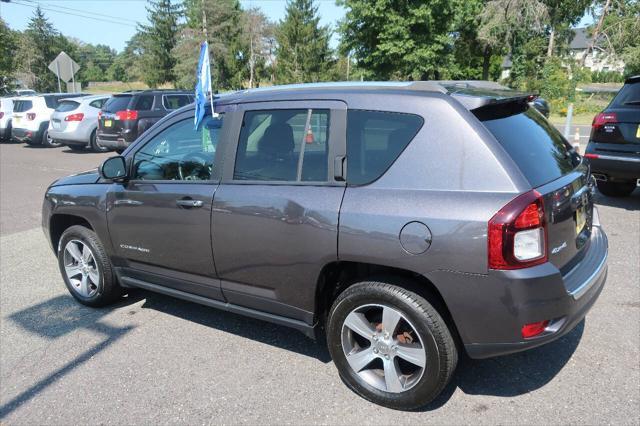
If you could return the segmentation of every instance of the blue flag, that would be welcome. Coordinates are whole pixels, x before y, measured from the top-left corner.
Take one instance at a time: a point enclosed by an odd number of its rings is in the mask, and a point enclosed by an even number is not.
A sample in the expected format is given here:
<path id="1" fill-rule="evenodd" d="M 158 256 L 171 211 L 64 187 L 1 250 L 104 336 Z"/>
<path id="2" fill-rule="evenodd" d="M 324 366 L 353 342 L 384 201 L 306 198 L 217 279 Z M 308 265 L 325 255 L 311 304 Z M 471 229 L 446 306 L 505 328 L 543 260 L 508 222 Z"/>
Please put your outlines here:
<path id="1" fill-rule="evenodd" d="M 194 123 L 196 131 L 204 116 L 207 96 L 211 92 L 211 98 L 212 114 L 214 113 L 213 108 L 213 99 L 210 69 L 210 63 L 208 49 L 208 44 L 205 40 L 201 45 L 198 69 L 197 70 L 197 81 L 195 89 L 195 112 Z"/>

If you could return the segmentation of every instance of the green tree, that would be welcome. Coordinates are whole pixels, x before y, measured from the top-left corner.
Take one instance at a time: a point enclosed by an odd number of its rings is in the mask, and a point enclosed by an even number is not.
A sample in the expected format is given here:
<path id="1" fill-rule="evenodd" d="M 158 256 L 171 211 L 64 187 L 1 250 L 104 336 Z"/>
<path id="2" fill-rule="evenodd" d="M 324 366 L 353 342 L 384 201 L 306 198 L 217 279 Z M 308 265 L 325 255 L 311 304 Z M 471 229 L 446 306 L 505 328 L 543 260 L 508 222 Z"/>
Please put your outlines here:
<path id="1" fill-rule="evenodd" d="M 556 38 L 557 34 L 578 23 L 585 13 L 588 7 L 592 4 L 592 0 L 574 0 L 570 1 L 564 0 L 542 0 L 546 7 L 549 19 L 548 20 L 549 34 L 547 50 L 547 57 L 553 56 L 556 46 Z"/>
<path id="2" fill-rule="evenodd" d="M 347 9 L 345 17 L 340 26 L 340 32 L 342 36 L 343 50 L 351 51 L 361 67 L 367 70 L 368 76 L 378 79 L 410 79 L 417 80 L 447 78 L 450 76 L 448 69 L 452 61 L 452 43 L 451 34 L 455 17 L 454 3 L 448 0 L 434 0 L 427 2 L 419 0 L 338 0 Z"/>
<path id="3" fill-rule="evenodd" d="M 326 80 L 332 57 L 332 53 L 329 44 L 330 32 L 328 27 L 319 25 L 318 9 L 313 0 L 287 0 L 285 17 L 278 25 L 276 32 L 276 39 L 277 43 L 276 52 L 277 61 L 276 68 L 276 81 L 282 83 L 291 83 L 314 82 Z"/>
<path id="4" fill-rule="evenodd" d="M 640 1 L 636 0 L 619 0 L 612 3 L 610 11 L 604 16 L 601 32 L 601 46 L 609 56 L 613 59 L 619 58 L 625 63 L 625 73 L 627 76 L 640 74 Z"/>
<path id="5" fill-rule="evenodd" d="M 187 20 L 187 26 L 191 31 L 185 33 L 180 48 L 173 51 L 178 58 L 178 69 L 187 70 L 195 77 L 200 43 L 205 40 L 203 29 L 203 15 L 206 14 L 207 29 L 214 90 L 237 89 L 243 87 L 248 77 L 248 46 L 242 35 L 242 11 L 238 0 L 194 0 L 185 0 L 184 3 Z M 192 77 L 181 75 L 181 79 L 189 79 Z"/>
<path id="6" fill-rule="evenodd" d="M 176 35 L 178 31 L 178 21 L 182 13 L 182 7 L 167 0 L 149 0 L 149 6 L 147 6 L 149 25 L 140 25 L 139 29 L 145 49 L 142 59 L 143 71 L 142 79 L 152 88 L 167 82 L 175 84 L 176 78 L 174 74 L 175 59 L 171 53 L 176 44 Z"/>
<path id="7" fill-rule="evenodd" d="M 4 21 L 0 17 L 0 93 L 9 90 L 13 84 L 13 80 L 17 69 L 17 64 L 14 53 L 17 51 L 18 43 L 18 36 L 8 27 Z"/>
<path id="8" fill-rule="evenodd" d="M 48 66 L 60 52 L 65 40 L 49 21 L 38 5 L 25 31 L 25 35 L 28 39 L 23 45 L 28 44 L 33 50 L 29 52 L 24 52 L 25 70 L 34 76 L 34 89 L 43 92 L 57 90 L 57 84 L 56 77 L 48 68 Z"/>

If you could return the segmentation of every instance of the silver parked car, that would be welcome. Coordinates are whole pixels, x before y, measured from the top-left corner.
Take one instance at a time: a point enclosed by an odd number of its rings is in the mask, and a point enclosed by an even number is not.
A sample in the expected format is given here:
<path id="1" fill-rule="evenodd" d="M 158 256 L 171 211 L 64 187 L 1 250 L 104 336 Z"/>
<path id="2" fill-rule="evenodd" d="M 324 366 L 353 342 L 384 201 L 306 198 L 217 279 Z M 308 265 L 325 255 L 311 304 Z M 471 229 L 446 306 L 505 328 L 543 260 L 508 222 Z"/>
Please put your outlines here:
<path id="1" fill-rule="evenodd" d="M 109 149 L 99 146 L 96 140 L 96 131 L 98 123 L 98 114 L 103 104 L 109 99 L 110 95 L 94 95 L 78 98 L 62 99 L 52 115 L 51 118 L 48 132 L 50 137 L 57 142 L 68 146 L 73 150 L 79 151 L 88 148 L 96 152 L 103 152 Z"/>

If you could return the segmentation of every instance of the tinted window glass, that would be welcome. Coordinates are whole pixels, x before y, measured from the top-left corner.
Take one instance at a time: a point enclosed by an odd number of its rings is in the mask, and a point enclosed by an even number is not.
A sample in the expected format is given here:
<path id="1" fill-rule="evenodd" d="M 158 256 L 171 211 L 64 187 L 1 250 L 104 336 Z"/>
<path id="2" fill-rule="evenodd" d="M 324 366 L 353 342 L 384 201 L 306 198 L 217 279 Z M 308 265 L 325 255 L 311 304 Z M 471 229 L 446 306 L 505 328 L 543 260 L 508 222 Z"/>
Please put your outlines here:
<path id="1" fill-rule="evenodd" d="M 58 112 L 66 112 L 75 110 L 79 105 L 80 104 L 74 101 L 62 101 L 55 110 Z"/>
<path id="2" fill-rule="evenodd" d="M 210 179 L 223 120 L 223 115 L 213 118 L 209 116 L 204 119 L 198 130 L 194 130 L 193 119 L 181 121 L 166 129 L 151 139 L 134 157 L 134 179 L 143 180 L 190 180 L 201 181 Z"/>
<path id="3" fill-rule="evenodd" d="M 46 105 L 49 108 L 55 109 L 58 105 L 59 98 L 55 96 L 46 96 L 44 97 Z"/>
<path id="4" fill-rule="evenodd" d="M 106 100 L 107 99 L 99 99 L 91 102 L 89 105 L 92 107 L 100 109 L 104 104 Z"/>
<path id="5" fill-rule="evenodd" d="M 187 105 L 191 103 L 189 96 L 185 95 L 164 95 L 162 99 L 163 99 L 163 105 L 165 109 L 172 110 L 180 108 Z"/>
<path id="6" fill-rule="evenodd" d="M 418 115 L 387 112 L 356 110 L 349 110 L 347 117 L 347 183 L 357 185 L 369 183 L 377 179 L 388 169 L 417 133 L 423 124 L 423 119 Z"/>
<path id="7" fill-rule="evenodd" d="M 473 112 L 494 136 L 515 162 L 532 185 L 536 187 L 556 179 L 573 170 L 578 162 L 577 156 L 569 151 L 569 146 L 559 132 L 539 113 L 525 104 L 511 103 L 496 107 L 479 108 Z"/>
<path id="8" fill-rule="evenodd" d="M 13 112 L 23 112 L 28 110 L 32 108 L 32 101 L 28 100 L 18 100 L 14 102 Z"/>
<path id="9" fill-rule="evenodd" d="M 135 105 L 134 109 L 140 111 L 147 111 L 152 109 L 154 96 L 146 95 L 144 96 L 140 96 L 136 102 Z"/>
<path id="10" fill-rule="evenodd" d="M 234 179 L 241 180 L 284 181 L 327 181 L 327 147 L 329 120 L 329 110 L 296 109 L 298 110 L 278 110 L 250 111 L 245 113 L 235 162 Z"/>
<path id="11" fill-rule="evenodd" d="M 125 110 L 127 109 L 132 97 L 131 95 L 126 95 L 122 96 L 114 96 L 109 99 L 104 105 L 103 110 L 107 112 L 114 113 L 118 111 Z"/>
<path id="12" fill-rule="evenodd" d="M 612 102 L 612 106 L 617 107 L 624 106 L 626 107 L 631 106 L 635 106 L 640 107 L 640 83 L 635 83 L 631 84 L 627 84 L 622 87 Z"/>

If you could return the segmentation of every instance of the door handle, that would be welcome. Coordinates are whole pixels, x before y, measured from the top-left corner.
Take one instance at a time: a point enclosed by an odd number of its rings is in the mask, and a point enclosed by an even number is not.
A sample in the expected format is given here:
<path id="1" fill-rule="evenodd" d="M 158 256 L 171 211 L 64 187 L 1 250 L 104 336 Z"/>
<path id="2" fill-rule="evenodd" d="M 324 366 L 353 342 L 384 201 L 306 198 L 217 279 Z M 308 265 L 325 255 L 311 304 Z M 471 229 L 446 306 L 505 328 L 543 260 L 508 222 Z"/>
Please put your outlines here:
<path id="1" fill-rule="evenodd" d="M 197 208 L 202 207 L 204 203 L 200 200 L 186 199 L 180 199 L 176 201 L 176 204 L 180 207 L 189 209 L 190 208 Z"/>

